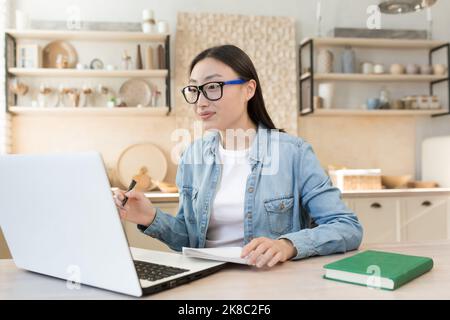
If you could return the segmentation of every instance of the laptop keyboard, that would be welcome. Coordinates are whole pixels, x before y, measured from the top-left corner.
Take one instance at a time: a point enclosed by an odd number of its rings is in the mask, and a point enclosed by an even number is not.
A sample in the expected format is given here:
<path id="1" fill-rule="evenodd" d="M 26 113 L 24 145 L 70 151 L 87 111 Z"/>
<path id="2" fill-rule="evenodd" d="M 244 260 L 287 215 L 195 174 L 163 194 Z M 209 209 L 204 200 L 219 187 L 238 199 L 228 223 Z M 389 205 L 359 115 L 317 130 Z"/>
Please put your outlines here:
<path id="1" fill-rule="evenodd" d="M 182 273 L 189 271 L 188 270 L 169 266 L 134 260 L 134 262 L 139 279 L 151 281 L 155 281 Z"/>

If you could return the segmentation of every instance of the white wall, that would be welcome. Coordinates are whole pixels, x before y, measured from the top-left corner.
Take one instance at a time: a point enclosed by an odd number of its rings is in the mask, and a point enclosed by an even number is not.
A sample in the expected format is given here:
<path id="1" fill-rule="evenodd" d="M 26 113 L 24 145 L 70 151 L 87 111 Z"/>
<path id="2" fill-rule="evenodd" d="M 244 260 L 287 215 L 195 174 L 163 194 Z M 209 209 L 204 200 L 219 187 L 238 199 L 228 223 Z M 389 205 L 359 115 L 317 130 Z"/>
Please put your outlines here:
<path id="1" fill-rule="evenodd" d="M 312 0 L 231 0 L 224 1 L 204 0 L 135 0 L 129 1 L 105 0 L 16 0 L 16 7 L 29 13 L 31 19 L 42 20 L 64 20 L 68 15 L 67 8 L 72 5 L 80 7 L 82 20 L 99 21 L 140 22 L 142 8 L 149 8 L 155 11 L 156 19 L 170 21 L 171 31 L 175 31 L 176 21 L 177 11 L 228 13 L 235 14 L 289 16 L 296 18 L 297 22 L 297 33 L 298 41 L 305 37 L 313 36 L 315 32 L 315 18 L 316 2 Z M 366 9 L 370 4 L 377 4 L 379 0 L 322 0 L 323 28 L 325 32 L 335 27 L 365 27 L 367 18 Z M 428 136 L 450 134 L 450 117 L 434 119 L 425 119 L 417 126 L 417 170 L 420 178 L 420 146 L 423 138 Z M 396 28 L 427 29 L 426 12 L 392 16 L 382 15 L 382 28 Z M 440 0 L 433 8 L 434 28 L 433 32 L 435 39 L 450 41 L 450 23 L 448 19 L 448 12 L 450 12 L 450 0 Z"/>

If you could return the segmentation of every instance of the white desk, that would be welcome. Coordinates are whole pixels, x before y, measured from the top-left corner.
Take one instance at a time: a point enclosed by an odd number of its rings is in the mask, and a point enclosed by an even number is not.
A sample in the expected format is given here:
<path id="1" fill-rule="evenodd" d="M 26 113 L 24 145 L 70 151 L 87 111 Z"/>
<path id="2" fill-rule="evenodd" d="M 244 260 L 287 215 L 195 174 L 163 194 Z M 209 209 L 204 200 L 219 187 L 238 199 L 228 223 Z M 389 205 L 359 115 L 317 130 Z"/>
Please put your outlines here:
<path id="1" fill-rule="evenodd" d="M 156 294 L 144 297 L 143 299 L 231 299 L 375 299 L 450 299 L 450 242 L 432 242 L 428 243 L 380 245 L 363 248 L 359 250 L 373 249 L 431 257 L 434 261 L 434 267 L 431 271 L 394 291 L 379 290 L 322 279 L 323 272 L 322 265 L 356 253 L 355 251 L 342 255 L 335 255 L 323 257 L 316 257 L 301 261 L 288 262 L 268 270 L 264 270 L 238 265 L 230 265 L 224 269 L 208 277 Z M 135 299 L 132 297 L 85 286 L 78 290 L 67 290 L 65 281 L 51 278 L 17 269 L 12 260 L 0 260 L 0 300 L 7 299 Z"/>

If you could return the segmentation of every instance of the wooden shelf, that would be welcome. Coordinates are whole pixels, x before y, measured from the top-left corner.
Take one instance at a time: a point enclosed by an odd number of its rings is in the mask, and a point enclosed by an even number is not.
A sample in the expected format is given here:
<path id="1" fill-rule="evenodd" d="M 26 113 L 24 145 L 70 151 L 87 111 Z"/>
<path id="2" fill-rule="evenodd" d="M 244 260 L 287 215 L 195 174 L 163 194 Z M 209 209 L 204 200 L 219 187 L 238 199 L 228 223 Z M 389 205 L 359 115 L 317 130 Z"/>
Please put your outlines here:
<path id="1" fill-rule="evenodd" d="M 374 110 L 352 109 L 337 109 L 314 109 L 314 113 L 307 116 L 310 116 L 358 116 L 431 116 L 431 115 L 444 113 L 447 111 L 443 109 L 425 110 Z"/>
<path id="2" fill-rule="evenodd" d="M 444 80 L 448 78 L 448 76 L 434 75 L 411 75 L 403 74 L 405 75 L 382 74 L 372 74 L 368 75 L 364 74 L 350 74 L 331 73 L 327 74 L 314 74 L 314 80 L 321 81 L 352 81 L 393 82 L 430 82 L 435 81 Z M 304 75 L 304 77 L 308 77 L 309 73 Z"/>
<path id="3" fill-rule="evenodd" d="M 89 69 L 85 70 L 71 69 L 64 69 L 42 68 L 29 69 L 19 68 L 9 68 L 9 73 L 15 76 L 42 77 L 110 77 L 114 78 L 121 77 L 130 77 L 153 78 L 165 78 L 168 74 L 168 70 L 114 70 L 110 71 L 106 70 L 93 70 Z"/>
<path id="4" fill-rule="evenodd" d="M 49 108 L 16 106 L 10 106 L 9 111 L 14 115 L 68 115 L 72 116 L 76 115 L 97 116 L 166 116 L 169 110 L 169 107 L 144 107 L 140 108 L 134 107 L 117 107 L 113 108 L 101 107 L 57 107 Z"/>
<path id="5" fill-rule="evenodd" d="M 428 40 L 420 40 L 398 39 L 387 39 L 365 38 L 312 38 L 316 47 L 335 46 L 344 46 L 348 45 L 353 47 L 368 48 L 393 49 L 429 49 L 441 46 L 449 43 L 444 41 Z M 308 38 L 301 42 L 303 44 L 312 39 Z"/>
<path id="6" fill-rule="evenodd" d="M 107 31 L 82 31 L 60 30 L 20 30 L 7 29 L 6 33 L 17 39 L 47 40 L 68 40 L 91 41 L 141 41 L 164 42 L 169 34 L 152 34 L 140 32 Z"/>

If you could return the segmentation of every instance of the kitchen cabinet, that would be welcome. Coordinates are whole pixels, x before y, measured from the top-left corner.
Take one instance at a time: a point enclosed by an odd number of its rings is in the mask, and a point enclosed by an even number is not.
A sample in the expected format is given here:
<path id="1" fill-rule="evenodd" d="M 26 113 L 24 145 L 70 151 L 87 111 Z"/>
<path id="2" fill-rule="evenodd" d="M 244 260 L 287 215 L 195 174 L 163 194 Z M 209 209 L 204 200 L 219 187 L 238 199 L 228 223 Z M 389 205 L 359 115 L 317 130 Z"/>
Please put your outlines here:
<path id="1" fill-rule="evenodd" d="M 134 247 L 152 250 L 163 251 L 171 252 L 170 248 L 160 241 L 144 234 L 138 230 L 136 224 L 128 222 L 123 222 L 125 231 L 129 242 L 129 246 Z M 175 216 L 178 210 L 178 202 L 174 202 L 158 203 L 153 202 L 155 206 L 159 208 L 164 212 L 171 214 Z"/>
<path id="2" fill-rule="evenodd" d="M 363 243 L 412 242 L 440 240 L 446 240 L 450 239 L 450 192 L 442 192 L 438 194 L 431 192 L 424 192 L 415 194 L 411 192 L 401 192 L 400 189 L 397 193 L 371 192 L 364 196 L 363 193 L 352 193 L 343 195 L 343 200 L 357 215 L 364 229 Z"/>

